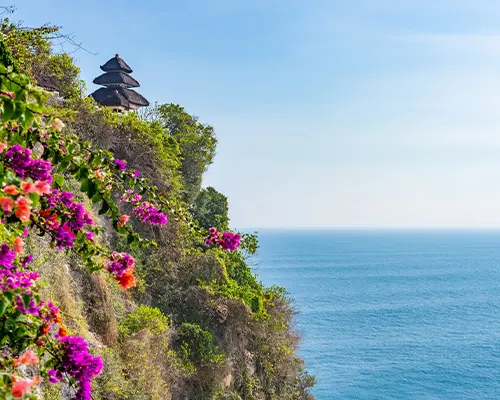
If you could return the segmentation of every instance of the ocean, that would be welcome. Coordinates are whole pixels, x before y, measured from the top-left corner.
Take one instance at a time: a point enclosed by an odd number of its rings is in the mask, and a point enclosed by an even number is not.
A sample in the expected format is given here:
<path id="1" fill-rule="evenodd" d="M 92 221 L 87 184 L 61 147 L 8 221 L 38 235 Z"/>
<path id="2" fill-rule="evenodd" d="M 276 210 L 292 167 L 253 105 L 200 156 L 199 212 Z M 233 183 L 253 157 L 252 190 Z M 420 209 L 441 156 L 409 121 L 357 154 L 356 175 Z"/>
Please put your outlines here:
<path id="1" fill-rule="evenodd" d="M 260 279 L 267 285 L 276 284 L 286 287 L 298 312 L 295 329 L 303 336 L 299 355 L 306 360 L 307 370 L 318 378 L 313 392 L 317 400 L 346 399 L 424 399 L 429 400 L 500 399 L 500 232 L 424 231 L 261 231 L 259 233 L 260 251 L 251 261 Z"/>

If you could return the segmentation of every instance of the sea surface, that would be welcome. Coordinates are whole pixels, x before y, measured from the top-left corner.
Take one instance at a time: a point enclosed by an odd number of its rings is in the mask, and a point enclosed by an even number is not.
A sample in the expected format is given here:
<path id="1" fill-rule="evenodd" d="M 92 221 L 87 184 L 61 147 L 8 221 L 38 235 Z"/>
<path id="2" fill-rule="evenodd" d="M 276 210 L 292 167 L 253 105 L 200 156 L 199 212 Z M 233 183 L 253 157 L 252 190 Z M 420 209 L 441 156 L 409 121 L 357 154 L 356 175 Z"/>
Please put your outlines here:
<path id="1" fill-rule="evenodd" d="M 450 400 L 473 399 L 500 399 L 500 232 L 347 231 L 272 231 L 260 230 L 260 252 L 253 260 L 255 270 L 265 284 L 277 284 L 286 287 L 299 313 L 296 319 L 296 328 L 303 338 L 299 353 L 306 361 L 307 370 L 318 378 L 314 393 L 318 400 L 343 399 L 445 399 Z"/>

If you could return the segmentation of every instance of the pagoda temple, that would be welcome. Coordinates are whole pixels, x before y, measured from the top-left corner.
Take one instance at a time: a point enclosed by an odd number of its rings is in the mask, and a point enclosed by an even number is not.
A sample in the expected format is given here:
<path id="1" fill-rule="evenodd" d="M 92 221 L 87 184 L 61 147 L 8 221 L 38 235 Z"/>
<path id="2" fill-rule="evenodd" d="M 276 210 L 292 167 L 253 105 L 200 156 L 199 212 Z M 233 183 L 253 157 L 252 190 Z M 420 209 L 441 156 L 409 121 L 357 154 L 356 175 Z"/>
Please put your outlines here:
<path id="1" fill-rule="evenodd" d="M 125 61 L 117 54 L 114 57 L 107 61 L 104 65 L 100 67 L 104 73 L 93 80 L 93 83 L 104 87 L 98 89 L 91 94 L 95 101 L 102 106 L 107 107 L 119 112 L 131 110 L 135 110 L 143 106 L 149 106 L 148 100 L 131 88 L 140 87 L 139 83 L 131 76 L 132 70 Z"/>

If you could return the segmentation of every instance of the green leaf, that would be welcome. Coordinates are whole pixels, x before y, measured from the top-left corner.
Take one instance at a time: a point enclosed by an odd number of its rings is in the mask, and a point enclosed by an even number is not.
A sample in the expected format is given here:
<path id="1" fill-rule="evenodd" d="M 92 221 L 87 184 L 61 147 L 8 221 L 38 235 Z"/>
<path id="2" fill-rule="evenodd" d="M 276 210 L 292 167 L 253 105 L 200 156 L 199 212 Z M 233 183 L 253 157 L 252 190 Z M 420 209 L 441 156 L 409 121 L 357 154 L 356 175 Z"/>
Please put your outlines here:
<path id="1" fill-rule="evenodd" d="M 80 177 L 83 178 L 88 178 L 89 174 L 89 172 L 88 168 L 84 167 L 80 167 L 79 174 Z"/>
<path id="2" fill-rule="evenodd" d="M 36 193 L 31 193 L 30 192 L 29 197 L 32 202 L 31 207 L 36 207 L 38 204 L 40 199 L 40 195 Z"/>
<path id="3" fill-rule="evenodd" d="M 98 214 L 100 215 L 104 215 L 110 208 L 108 203 L 107 201 L 103 199 L 101 208 Z"/>
<path id="4" fill-rule="evenodd" d="M 24 115 L 24 122 L 26 126 L 27 126 L 31 125 L 34 119 L 34 115 L 30 110 L 26 109 Z"/>
<path id="5" fill-rule="evenodd" d="M 9 332 L 13 332 L 16 328 L 16 324 L 14 320 L 12 318 L 8 318 L 5 322 L 4 326 L 5 330 Z"/>
<path id="6" fill-rule="evenodd" d="M 62 187 L 64 184 L 64 180 L 63 176 L 57 173 L 53 175 L 54 180 L 59 187 Z"/>
<path id="7" fill-rule="evenodd" d="M 63 159 L 63 161 L 59 164 L 58 171 L 62 172 L 66 170 L 70 163 L 70 161 L 65 159 Z"/>
<path id="8" fill-rule="evenodd" d="M 31 299 L 31 295 L 26 294 L 22 294 L 20 295 L 23 303 L 26 309 L 29 308 Z"/>
<path id="9" fill-rule="evenodd" d="M 14 337 L 14 338 L 18 339 L 22 338 L 26 336 L 26 328 L 22 326 L 20 327 L 19 327 L 15 330 L 13 335 Z"/>
<path id="10" fill-rule="evenodd" d="M 7 308 L 11 303 L 8 299 L 4 298 L 3 297 L 0 301 L 0 316 L 2 316 L 5 312 Z"/>
<path id="11" fill-rule="evenodd" d="M 98 188 L 97 187 L 96 183 L 93 181 L 88 181 L 88 186 L 87 193 L 89 198 L 92 198 L 96 193 Z"/>
<path id="12" fill-rule="evenodd" d="M 2 120 L 4 122 L 11 120 L 14 115 L 15 112 L 14 103 L 10 101 L 5 101 L 3 109 Z"/>
<path id="13" fill-rule="evenodd" d="M 81 181 L 80 191 L 84 193 L 87 193 L 89 189 L 89 181 L 87 179 L 83 179 L 85 180 Z"/>
<path id="14" fill-rule="evenodd" d="M 136 241 L 136 237 L 132 234 L 129 234 L 127 237 L 127 244 L 131 245 L 132 243 Z"/>
<path id="15" fill-rule="evenodd" d="M 3 293 L 4 297 L 5 298 L 11 302 L 12 302 L 13 296 L 14 295 L 13 292 L 9 291 Z"/>
<path id="16" fill-rule="evenodd" d="M 93 203 L 95 203 L 99 202 L 102 198 L 102 197 L 101 193 L 97 191 L 92 197 L 91 199 Z"/>

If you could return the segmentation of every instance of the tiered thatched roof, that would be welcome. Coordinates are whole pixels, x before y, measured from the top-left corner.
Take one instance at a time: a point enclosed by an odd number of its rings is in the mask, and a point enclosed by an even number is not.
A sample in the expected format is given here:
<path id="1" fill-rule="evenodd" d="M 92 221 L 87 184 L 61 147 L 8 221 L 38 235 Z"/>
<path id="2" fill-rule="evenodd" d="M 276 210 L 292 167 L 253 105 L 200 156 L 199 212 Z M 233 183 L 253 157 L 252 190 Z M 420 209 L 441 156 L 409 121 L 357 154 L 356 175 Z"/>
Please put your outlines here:
<path id="1" fill-rule="evenodd" d="M 120 58 L 119 54 L 116 54 L 115 57 L 114 57 L 107 61 L 104 65 L 100 67 L 103 71 L 107 72 L 116 71 L 121 71 L 129 74 L 133 72 L 132 70 L 124 60 Z"/>
<path id="2" fill-rule="evenodd" d="M 122 72 L 106 72 L 93 80 L 93 83 L 104 86 L 113 86 L 134 87 L 139 87 L 139 84 L 134 78 L 127 74 Z"/>
<path id="3" fill-rule="evenodd" d="M 138 93 L 133 90 L 121 87 L 115 88 L 107 87 L 98 89 L 91 94 L 91 95 L 97 102 L 103 106 L 112 107 L 122 107 L 126 109 L 135 109 L 144 106 L 148 106 L 149 104 L 148 100 Z"/>
<path id="4" fill-rule="evenodd" d="M 148 106 L 150 102 L 141 95 L 130 88 L 133 87 L 140 87 L 139 82 L 129 75 L 132 71 L 128 64 L 116 54 L 114 57 L 107 61 L 104 65 L 100 67 L 105 73 L 94 79 L 93 83 L 106 87 L 98 89 L 91 94 L 91 95 L 100 105 L 120 110 L 125 110 L 136 109 L 143 106 Z"/>

